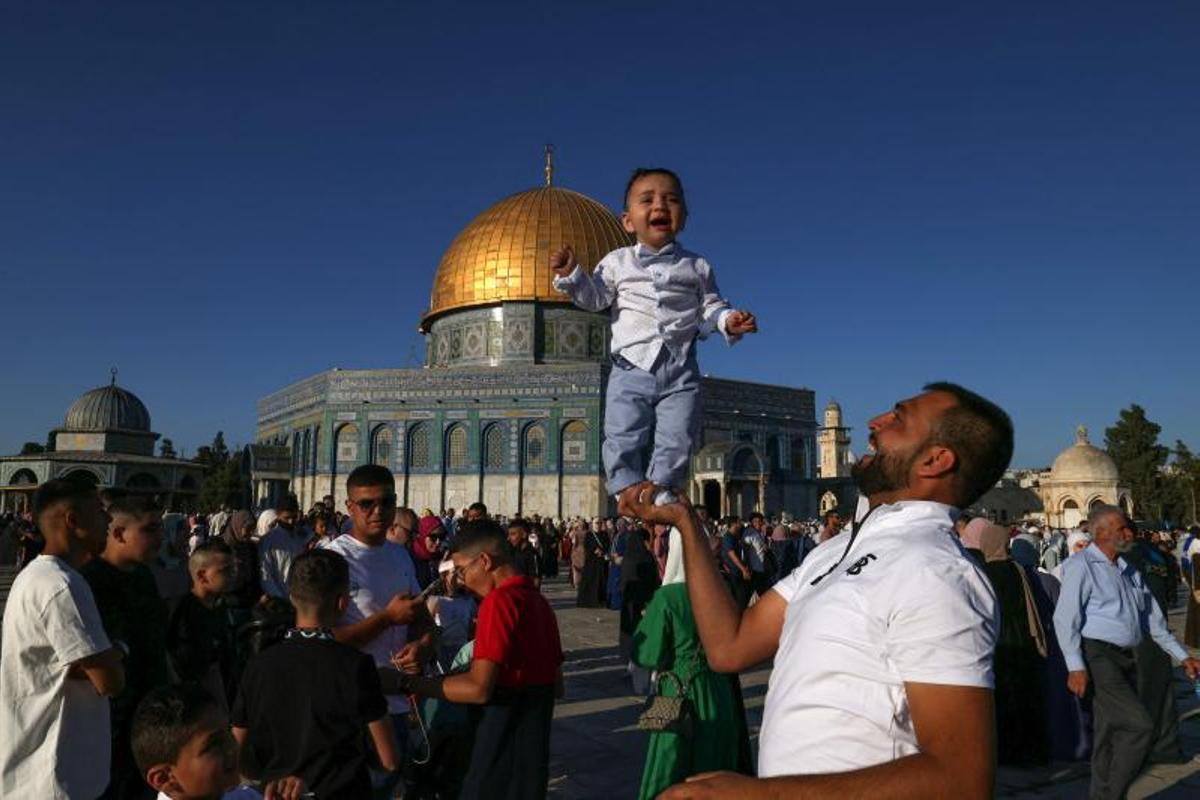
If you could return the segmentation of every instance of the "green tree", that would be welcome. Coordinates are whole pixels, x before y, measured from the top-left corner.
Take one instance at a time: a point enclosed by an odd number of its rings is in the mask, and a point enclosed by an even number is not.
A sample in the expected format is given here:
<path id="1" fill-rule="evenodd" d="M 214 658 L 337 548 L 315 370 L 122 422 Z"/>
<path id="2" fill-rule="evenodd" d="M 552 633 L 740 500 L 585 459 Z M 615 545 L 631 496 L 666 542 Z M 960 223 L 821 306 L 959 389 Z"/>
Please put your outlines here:
<path id="1" fill-rule="evenodd" d="M 203 513 L 215 512 L 223 504 L 236 508 L 245 506 L 245 488 L 243 484 L 240 458 L 227 459 L 223 464 L 210 468 L 201 484 L 197 497 L 197 508 Z"/>
<path id="2" fill-rule="evenodd" d="M 1117 423 L 1105 431 L 1106 450 L 1116 464 L 1121 482 L 1130 488 L 1138 516 L 1161 521 L 1166 510 L 1163 468 L 1169 454 L 1169 449 L 1157 442 L 1162 427 L 1148 419 L 1144 409 L 1135 403 L 1121 411 Z"/>
<path id="3" fill-rule="evenodd" d="M 21 448 L 20 455 L 30 455 L 45 453 L 45 447 L 37 442 L 25 442 Z"/>
<path id="4" fill-rule="evenodd" d="M 1182 440 L 1176 440 L 1174 451 L 1174 458 L 1175 476 L 1181 491 L 1182 498 L 1184 505 L 1184 512 L 1179 518 L 1193 525 L 1200 523 L 1197 512 L 1197 497 L 1200 492 L 1200 458 L 1195 455 Z"/>
<path id="5" fill-rule="evenodd" d="M 177 453 L 174 447 L 172 439 L 168 438 L 164 438 L 160 444 L 160 457 L 172 459 L 177 458 Z"/>
<path id="6" fill-rule="evenodd" d="M 214 468 L 229 462 L 230 454 L 225 442 L 222 431 L 218 431 L 212 443 L 198 448 L 195 460 L 209 468 Z"/>

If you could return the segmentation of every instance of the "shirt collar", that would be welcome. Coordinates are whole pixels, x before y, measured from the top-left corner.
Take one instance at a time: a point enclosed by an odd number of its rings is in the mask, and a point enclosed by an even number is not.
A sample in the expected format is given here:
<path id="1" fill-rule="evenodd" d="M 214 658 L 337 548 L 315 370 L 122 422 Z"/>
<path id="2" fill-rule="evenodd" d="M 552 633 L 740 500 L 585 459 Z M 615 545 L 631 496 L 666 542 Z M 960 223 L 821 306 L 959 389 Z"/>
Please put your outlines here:
<path id="1" fill-rule="evenodd" d="M 1089 560 L 1103 563 L 1110 566 L 1115 566 L 1120 569 L 1124 569 L 1126 565 L 1124 558 L 1119 554 L 1115 563 L 1110 561 L 1103 551 L 1093 542 L 1083 551 Z"/>

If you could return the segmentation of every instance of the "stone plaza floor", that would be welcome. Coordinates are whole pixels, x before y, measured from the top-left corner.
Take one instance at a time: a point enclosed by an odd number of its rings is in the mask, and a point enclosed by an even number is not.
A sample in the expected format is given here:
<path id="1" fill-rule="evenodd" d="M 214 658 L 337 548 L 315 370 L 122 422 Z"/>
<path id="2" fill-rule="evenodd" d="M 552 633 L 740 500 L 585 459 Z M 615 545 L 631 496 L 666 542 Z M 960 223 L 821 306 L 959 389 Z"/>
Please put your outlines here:
<path id="1" fill-rule="evenodd" d="M 543 590 L 557 613 L 566 660 L 564 666 L 566 696 L 556 708 L 551 741 L 550 795 L 563 800 L 618 800 L 637 796 L 648 735 L 635 729 L 643 698 L 632 694 L 630 680 L 617 650 L 618 613 L 607 609 L 576 609 L 574 591 L 563 577 L 548 581 Z M 1038 769 L 999 769 L 996 797 L 1005 798 L 1087 798 L 1089 765 L 1085 762 L 1060 762 Z M 1131 789 L 1132 799 L 1179 800 L 1200 798 L 1200 759 L 1181 765 L 1158 765 L 1146 770 Z M 1180 670 L 1176 670 L 1175 689 L 1183 718 L 1181 725 L 1184 749 L 1189 755 L 1200 753 L 1200 713 L 1192 686 Z M 755 747 L 770 670 L 765 668 L 741 675 L 752 741 Z M 1179 608 L 1170 615 L 1171 628 L 1180 634 L 1184 620 Z"/>

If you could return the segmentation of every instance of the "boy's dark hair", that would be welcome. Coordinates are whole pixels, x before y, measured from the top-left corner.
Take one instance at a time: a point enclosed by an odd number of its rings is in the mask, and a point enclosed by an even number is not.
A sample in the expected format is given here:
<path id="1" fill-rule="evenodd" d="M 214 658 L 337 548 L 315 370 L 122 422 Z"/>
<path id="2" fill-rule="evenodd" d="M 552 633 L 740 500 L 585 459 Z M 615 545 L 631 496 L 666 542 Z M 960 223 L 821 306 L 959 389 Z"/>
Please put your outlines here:
<path id="1" fill-rule="evenodd" d="M 395 485 L 393 473 L 385 467 L 375 464 L 362 464 L 351 471 L 347 479 L 347 491 L 352 488 L 358 488 L 384 486 L 394 489 Z"/>
<path id="2" fill-rule="evenodd" d="M 933 382 L 923 387 L 926 392 L 936 391 L 948 393 L 955 397 L 957 403 L 932 423 L 931 440 L 952 450 L 957 458 L 958 486 L 957 507 L 967 508 L 995 485 L 1009 465 L 1013 451 L 1014 439 L 1013 424 L 1007 413 L 987 399 L 956 384 L 945 382 Z"/>
<path id="3" fill-rule="evenodd" d="M 749 517 L 749 521 L 752 522 L 757 519 L 764 520 L 765 523 L 765 518 L 763 514 L 756 511 L 751 513 Z"/>
<path id="4" fill-rule="evenodd" d="M 481 553 L 488 553 L 497 563 L 509 563 L 511 554 L 505 531 L 497 522 L 489 518 L 476 520 L 463 522 L 459 527 L 450 550 L 451 554 L 461 554 L 465 556 L 475 556 Z"/>
<path id="5" fill-rule="evenodd" d="M 477 501 L 469 505 L 467 510 L 480 513 L 484 518 L 489 517 L 488 508 L 484 502 Z"/>
<path id="6" fill-rule="evenodd" d="M 35 523 L 48 510 L 64 502 L 74 504 L 81 500 L 98 495 L 95 487 L 83 481 L 67 478 L 61 478 L 48 481 L 38 487 L 33 496 L 32 505 Z"/>
<path id="7" fill-rule="evenodd" d="M 184 683 L 178 685 L 161 687 L 153 690 L 140 702 L 133 717 L 131 728 L 131 745 L 134 758 L 140 773 L 144 776 L 151 767 L 162 764 L 175 764 L 180 752 L 195 732 L 197 724 L 205 712 L 216 705 L 216 701 L 204 688 L 194 683 Z"/>
<path id="8" fill-rule="evenodd" d="M 294 605 L 309 608 L 331 608 L 338 597 L 348 591 L 350 582 L 348 564 L 344 557 L 334 551 L 323 549 L 315 549 L 303 553 L 292 562 L 287 581 L 288 594 Z"/>
<path id="9" fill-rule="evenodd" d="M 108 506 L 108 511 L 111 516 L 123 515 L 135 517 L 154 516 L 161 516 L 162 509 L 151 496 L 127 494 L 113 499 Z"/>
<path id="10" fill-rule="evenodd" d="M 521 517 L 514 517 L 508 521 L 507 526 L 508 529 L 517 528 L 523 531 L 528 536 L 531 532 L 532 528 L 529 521 Z"/>
<path id="11" fill-rule="evenodd" d="M 680 198 L 684 199 L 684 190 L 682 182 L 677 174 L 670 169 L 659 167 L 653 167 L 649 168 L 639 167 L 634 170 L 626 185 L 623 197 L 623 208 L 628 209 L 628 199 L 630 192 L 637 181 L 642 178 L 651 175 L 663 175 L 673 179 L 679 191 Z"/>
<path id="12" fill-rule="evenodd" d="M 300 508 L 298 500 L 295 494 L 291 493 L 285 493 L 278 498 L 274 506 L 274 512 L 279 513 L 289 511 L 299 514 Z"/>

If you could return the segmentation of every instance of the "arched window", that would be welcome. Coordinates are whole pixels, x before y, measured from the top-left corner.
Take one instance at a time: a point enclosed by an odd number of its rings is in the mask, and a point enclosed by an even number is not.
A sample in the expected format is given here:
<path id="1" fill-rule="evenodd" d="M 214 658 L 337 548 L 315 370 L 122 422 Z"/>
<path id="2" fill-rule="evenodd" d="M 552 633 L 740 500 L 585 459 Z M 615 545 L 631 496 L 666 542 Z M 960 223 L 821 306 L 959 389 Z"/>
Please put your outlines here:
<path id="1" fill-rule="evenodd" d="M 410 468 L 427 468 L 430 463 L 430 453 L 429 430 L 427 424 L 422 423 L 415 426 L 411 429 L 408 438 L 408 463 Z"/>
<path id="2" fill-rule="evenodd" d="M 302 438 L 300 432 L 295 432 L 292 438 L 292 470 L 293 474 L 299 474 L 301 469 L 302 449 Z"/>
<path id="3" fill-rule="evenodd" d="M 358 427 L 351 422 L 339 428 L 336 435 L 336 458 L 339 463 L 353 464 L 358 461 Z"/>
<path id="4" fill-rule="evenodd" d="M 10 485 L 16 486 L 31 485 L 35 485 L 38 483 L 37 478 L 34 472 L 28 469 L 20 469 L 13 474 L 10 480 Z M 89 476 L 92 473 L 88 472 Z"/>
<path id="5" fill-rule="evenodd" d="M 310 458 L 311 452 L 311 431 L 307 429 L 303 433 L 302 438 L 301 457 L 300 474 L 307 475 L 311 469 L 309 469 L 311 462 Z"/>
<path id="6" fill-rule="evenodd" d="M 542 469 L 545 465 L 545 455 L 546 437 L 545 430 L 540 424 L 529 425 L 525 432 L 524 443 L 524 456 L 523 461 L 525 469 Z"/>
<path id="7" fill-rule="evenodd" d="M 454 425 L 447 434 L 446 443 L 447 456 L 446 461 L 447 469 L 453 470 L 462 469 L 467 466 L 467 436 L 465 426 L 461 425 Z"/>
<path id="8" fill-rule="evenodd" d="M 503 468 L 505 464 L 504 439 L 504 433 L 500 424 L 492 424 L 486 428 L 483 437 L 483 462 L 486 470 L 498 470 Z"/>
<path id="9" fill-rule="evenodd" d="M 781 456 L 778 436 L 768 436 L 766 444 L 767 458 L 770 470 L 777 470 L 781 468 Z"/>
<path id="10" fill-rule="evenodd" d="M 562 432 L 562 460 L 565 466 L 585 463 L 587 459 L 587 447 L 588 427 L 586 423 L 580 420 L 572 420 L 565 425 Z"/>
<path id="11" fill-rule="evenodd" d="M 374 464 L 386 467 L 391 467 L 393 444 L 393 433 L 391 427 L 386 425 L 381 425 L 374 431 L 371 444 L 372 460 Z"/>

